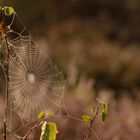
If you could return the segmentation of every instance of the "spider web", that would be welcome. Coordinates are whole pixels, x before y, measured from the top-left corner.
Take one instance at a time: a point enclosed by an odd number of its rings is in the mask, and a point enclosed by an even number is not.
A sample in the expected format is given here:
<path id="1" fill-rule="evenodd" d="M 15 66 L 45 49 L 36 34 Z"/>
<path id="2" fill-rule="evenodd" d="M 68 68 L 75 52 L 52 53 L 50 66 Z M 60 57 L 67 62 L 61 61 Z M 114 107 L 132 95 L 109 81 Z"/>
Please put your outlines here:
<path id="1" fill-rule="evenodd" d="M 65 80 L 63 75 L 52 62 L 50 58 L 46 54 L 43 49 L 42 49 L 35 43 L 18 16 L 15 12 L 11 16 L 7 16 L 0 14 L 0 21 L 1 23 L 3 18 L 7 26 L 6 33 L 8 42 L 3 38 L 1 38 L 2 42 L 3 50 L 4 52 L 7 42 L 10 47 L 9 69 L 8 72 L 9 83 L 8 89 L 9 93 L 8 104 L 8 116 L 7 123 L 9 131 L 10 137 L 14 135 L 20 139 L 24 137 L 27 133 L 30 128 L 38 121 L 37 117 L 42 110 L 46 114 L 52 114 L 54 118 L 67 118 L 82 122 L 82 120 L 72 116 L 69 114 L 65 105 L 64 100 Z M 5 77 L 7 77 L 6 73 L 7 67 L 7 62 L 1 59 L 0 64 L 2 67 Z M 4 56 L 5 59 L 8 56 Z M 24 133 L 19 132 L 25 132 Z"/>
<path id="2" fill-rule="evenodd" d="M 52 62 L 51 60 L 41 48 L 34 42 L 32 38 L 29 34 L 21 21 L 18 17 L 16 13 L 15 13 L 8 17 L 1 15 L 8 27 L 6 32 L 8 39 L 8 43 L 11 47 L 10 51 L 9 66 L 9 88 L 8 86 L 9 92 L 9 129 L 11 134 L 17 134 L 18 130 L 36 121 L 37 121 L 37 117 L 42 110 L 46 114 L 51 114 L 61 116 L 62 110 L 65 110 L 67 115 L 68 115 L 67 109 L 64 103 L 64 99 L 65 81 L 62 72 L 59 72 L 56 66 Z M 13 130 L 12 126 L 13 118 L 17 121 L 16 118 L 21 122 L 20 127 Z M 6 70 L 6 64 L 7 63 L 3 62 L 3 69 Z M 2 44 L 6 44 L 5 42 Z"/>

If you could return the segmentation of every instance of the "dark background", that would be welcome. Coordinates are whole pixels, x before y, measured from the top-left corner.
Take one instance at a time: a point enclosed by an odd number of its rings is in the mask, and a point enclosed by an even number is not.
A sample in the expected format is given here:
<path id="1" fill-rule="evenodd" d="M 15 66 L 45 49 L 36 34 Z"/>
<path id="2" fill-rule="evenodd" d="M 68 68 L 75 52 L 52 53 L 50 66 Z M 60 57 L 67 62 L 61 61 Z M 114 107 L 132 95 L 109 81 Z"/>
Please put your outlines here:
<path id="1" fill-rule="evenodd" d="M 31 33 L 34 38 L 43 39 L 48 42 L 53 58 L 56 58 L 60 64 L 67 65 L 63 68 L 67 70 L 70 61 L 76 61 L 76 66 L 80 75 L 84 75 L 89 78 L 89 77 L 95 79 L 97 83 L 97 86 L 103 86 L 115 89 L 139 87 L 140 85 L 139 51 L 140 37 L 140 1 L 138 0 L 72 0 L 39 0 L 41 1 L 33 0 L 18 0 L 8 1 L 8 0 L 3 3 L 7 4 L 12 5 L 15 9 L 24 22 L 26 27 Z M 76 41 L 77 45 L 73 47 L 72 42 Z M 73 55 L 75 60 L 70 60 Z M 80 49 L 76 51 L 78 52 L 73 52 L 75 49 Z M 78 60 L 80 56 L 83 60 Z M 79 44 L 82 43 L 82 46 Z"/>

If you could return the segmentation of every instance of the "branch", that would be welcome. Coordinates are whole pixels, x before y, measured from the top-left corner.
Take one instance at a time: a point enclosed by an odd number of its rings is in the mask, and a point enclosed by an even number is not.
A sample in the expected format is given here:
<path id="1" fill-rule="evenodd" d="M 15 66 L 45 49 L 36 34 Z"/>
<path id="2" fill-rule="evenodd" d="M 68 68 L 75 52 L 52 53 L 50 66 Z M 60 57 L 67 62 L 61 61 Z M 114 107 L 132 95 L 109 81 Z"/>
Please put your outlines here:
<path id="1" fill-rule="evenodd" d="M 4 115 L 4 135 L 3 136 L 4 140 L 7 140 L 7 110 L 8 104 L 9 92 L 9 88 L 8 90 L 9 86 L 9 59 L 10 55 L 9 57 L 10 49 L 8 45 L 8 40 L 5 26 L 4 28 L 5 37 L 4 35 L 5 44 L 6 48 L 5 48 L 7 52 L 7 56 L 6 61 L 7 61 L 6 76 L 6 96 L 5 105 L 4 112 L 5 110 Z"/>
<path id="2" fill-rule="evenodd" d="M 92 119 L 90 123 L 88 131 L 86 136 L 84 140 L 86 140 L 90 137 L 91 133 L 93 130 L 92 131 L 92 126 L 98 114 L 99 107 L 96 107 L 95 114 Z"/>
<path id="3" fill-rule="evenodd" d="M 34 126 L 30 128 L 26 135 L 21 139 L 23 140 L 27 140 L 28 137 L 33 130 L 39 126 L 42 121 L 43 120 L 39 120 Z"/>

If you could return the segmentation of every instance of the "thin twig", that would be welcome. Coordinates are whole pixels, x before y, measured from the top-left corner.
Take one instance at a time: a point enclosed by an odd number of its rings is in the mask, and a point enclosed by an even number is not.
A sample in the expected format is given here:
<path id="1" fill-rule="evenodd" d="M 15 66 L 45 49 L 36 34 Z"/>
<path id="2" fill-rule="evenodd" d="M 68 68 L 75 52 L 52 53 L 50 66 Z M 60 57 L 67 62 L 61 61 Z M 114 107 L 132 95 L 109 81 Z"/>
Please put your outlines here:
<path id="1" fill-rule="evenodd" d="M 30 128 L 26 135 L 21 139 L 23 140 L 27 140 L 28 137 L 33 130 L 39 126 L 42 121 L 43 120 L 39 120 L 34 126 Z"/>
<path id="2" fill-rule="evenodd" d="M 86 140 L 90 137 L 92 130 L 92 126 L 98 114 L 98 112 L 99 108 L 97 107 L 96 106 L 95 114 L 92 119 L 90 123 L 88 131 L 86 136 L 84 140 Z"/>
<path id="3" fill-rule="evenodd" d="M 92 133 L 93 133 L 98 140 L 102 140 L 100 138 L 95 131 L 91 128 Z"/>

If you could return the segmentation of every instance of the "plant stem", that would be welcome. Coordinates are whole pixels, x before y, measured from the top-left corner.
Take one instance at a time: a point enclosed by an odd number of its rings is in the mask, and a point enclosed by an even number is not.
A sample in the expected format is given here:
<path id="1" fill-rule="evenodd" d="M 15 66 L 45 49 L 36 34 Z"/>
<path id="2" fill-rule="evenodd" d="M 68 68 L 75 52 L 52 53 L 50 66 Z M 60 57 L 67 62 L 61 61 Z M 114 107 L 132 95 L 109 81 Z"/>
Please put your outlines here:
<path id="1" fill-rule="evenodd" d="M 86 140 L 90 137 L 92 130 L 92 126 L 98 114 L 98 112 L 99 108 L 97 106 L 96 108 L 95 115 L 93 117 L 90 123 L 88 132 L 84 140 Z"/>
<path id="2" fill-rule="evenodd" d="M 28 137 L 33 130 L 39 126 L 42 121 L 43 120 L 38 121 L 33 127 L 32 126 L 22 140 L 27 140 Z"/>
<path id="3" fill-rule="evenodd" d="M 5 29 L 5 34 L 4 38 L 5 42 L 6 50 L 7 55 L 6 60 L 7 65 L 6 66 L 6 97 L 5 102 L 4 117 L 4 137 L 3 135 L 4 139 L 5 140 L 7 140 L 7 114 L 8 104 L 9 92 L 9 88 L 8 90 L 9 86 L 9 56 L 10 50 L 8 45 L 8 41 L 6 31 Z"/>

